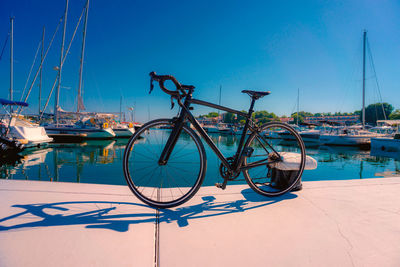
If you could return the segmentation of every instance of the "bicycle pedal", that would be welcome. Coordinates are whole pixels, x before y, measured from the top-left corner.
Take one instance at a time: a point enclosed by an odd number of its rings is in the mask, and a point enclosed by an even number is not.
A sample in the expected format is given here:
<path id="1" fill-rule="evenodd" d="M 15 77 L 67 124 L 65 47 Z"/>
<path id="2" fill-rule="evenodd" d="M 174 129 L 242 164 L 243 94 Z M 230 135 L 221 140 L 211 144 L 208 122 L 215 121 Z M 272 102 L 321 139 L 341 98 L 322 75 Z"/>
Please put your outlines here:
<path id="1" fill-rule="evenodd" d="M 220 183 L 215 183 L 215 185 L 216 187 L 222 189 L 223 191 L 226 187 L 226 184 Z"/>

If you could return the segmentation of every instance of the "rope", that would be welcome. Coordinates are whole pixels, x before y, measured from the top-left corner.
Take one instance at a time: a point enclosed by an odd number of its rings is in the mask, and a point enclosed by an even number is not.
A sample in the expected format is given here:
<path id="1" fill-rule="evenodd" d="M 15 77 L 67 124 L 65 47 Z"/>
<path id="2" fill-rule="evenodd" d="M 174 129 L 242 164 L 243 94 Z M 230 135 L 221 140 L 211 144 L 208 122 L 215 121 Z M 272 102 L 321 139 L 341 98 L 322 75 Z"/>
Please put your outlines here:
<path id="1" fill-rule="evenodd" d="M 57 75 L 52 87 L 48 97 L 46 101 L 46 102 L 45 106 L 44 106 L 39 118 L 39 121 L 41 121 L 43 115 L 47 107 L 52 94 L 55 87 L 56 83 L 58 80 L 58 75 Z"/>
<path id="2" fill-rule="evenodd" d="M 374 63 L 371 50 L 370 45 L 367 38 L 367 45 L 370 61 L 370 65 L 371 65 L 373 70 L 376 83 L 379 99 L 379 100 L 381 103 L 381 105 L 385 121 L 387 119 L 383 104 L 382 98 L 380 90 L 380 88 L 377 77 Z"/>
<path id="3" fill-rule="evenodd" d="M 69 52 L 72 42 L 73 41 L 76 34 L 77 30 L 79 26 L 85 10 L 85 7 L 82 11 L 82 12 L 80 16 L 77 24 L 71 39 L 68 47 L 65 53 L 65 56 L 63 57 L 62 64 L 63 65 L 66 58 Z"/>
<path id="4" fill-rule="evenodd" d="M 1 59 L 3 55 L 7 42 L 9 38 L 10 33 L 8 33 L 2 49 L 0 56 L 0 62 L 1 60 Z"/>
<path id="5" fill-rule="evenodd" d="M 36 61 L 38 53 L 41 43 L 41 41 L 40 41 L 36 51 L 34 59 L 29 72 L 25 85 L 23 91 L 21 95 L 20 101 L 22 101 L 23 96 L 25 93 L 26 87 L 30 78 L 30 76 Z"/>
<path id="6" fill-rule="evenodd" d="M 26 102 L 29 96 L 33 86 L 35 82 L 40 70 L 42 67 L 47 55 L 52 44 L 54 40 L 56 33 L 57 33 L 62 20 L 61 18 L 54 33 L 47 49 L 46 50 L 45 54 L 41 63 L 38 69 L 32 82 L 28 92 L 23 102 Z M 22 110 L 22 108 L 20 108 L 18 114 L 20 114 Z"/>

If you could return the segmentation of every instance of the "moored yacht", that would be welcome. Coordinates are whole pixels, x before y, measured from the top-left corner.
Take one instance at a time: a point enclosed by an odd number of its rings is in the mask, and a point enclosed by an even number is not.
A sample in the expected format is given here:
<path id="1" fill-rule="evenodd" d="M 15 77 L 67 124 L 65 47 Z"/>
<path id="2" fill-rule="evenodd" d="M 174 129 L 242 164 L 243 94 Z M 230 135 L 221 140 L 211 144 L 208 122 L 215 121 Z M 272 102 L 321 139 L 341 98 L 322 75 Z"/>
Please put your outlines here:
<path id="1" fill-rule="evenodd" d="M 338 127 L 337 128 L 333 128 L 328 132 L 320 134 L 320 143 L 323 145 L 327 145 L 350 146 L 369 146 L 371 143 L 371 138 L 378 137 L 384 137 L 384 135 L 370 132 L 365 130 L 360 130 L 348 128 Z"/>
<path id="2" fill-rule="evenodd" d="M 2 136 L 11 140 L 15 140 L 21 143 L 25 147 L 35 147 L 47 145 L 50 142 L 54 140 L 48 136 L 44 128 L 25 119 L 23 116 L 10 113 L 4 108 L 5 112 L 0 119 L 0 131 Z M 3 107 L 8 106 L 23 106 L 25 107 L 29 105 L 24 102 L 11 101 L 3 99 L 0 99 L 0 103 Z"/>
<path id="3" fill-rule="evenodd" d="M 75 136 L 80 139 L 110 139 L 116 136 L 113 130 L 109 127 L 108 123 L 99 124 L 97 120 L 93 118 L 85 118 L 80 120 L 73 124 L 53 124 L 45 125 L 45 128 L 48 133 L 48 135 L 52 137 L 57 138 L 65 136 Z"/>

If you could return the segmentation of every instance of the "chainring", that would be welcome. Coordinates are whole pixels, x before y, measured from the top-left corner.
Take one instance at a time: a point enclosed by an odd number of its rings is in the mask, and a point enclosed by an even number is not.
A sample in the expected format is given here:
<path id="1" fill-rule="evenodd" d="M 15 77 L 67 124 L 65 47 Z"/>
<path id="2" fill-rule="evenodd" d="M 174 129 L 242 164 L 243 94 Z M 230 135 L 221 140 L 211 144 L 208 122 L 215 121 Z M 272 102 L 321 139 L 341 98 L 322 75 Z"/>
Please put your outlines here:
<path id="1" fill-rule="evenodd" d="M 240 172 L 234 173 L 235 172 L 228 170 L 221 162 L 219 169 L 219 170 L 221 177 L 227 180 L 229 180 L 231 181 L 237 178 L 240 174 Z M 234 158 L 232 157 L 230 157 L 226 159 L 230 165 L 234 162 Z"/>

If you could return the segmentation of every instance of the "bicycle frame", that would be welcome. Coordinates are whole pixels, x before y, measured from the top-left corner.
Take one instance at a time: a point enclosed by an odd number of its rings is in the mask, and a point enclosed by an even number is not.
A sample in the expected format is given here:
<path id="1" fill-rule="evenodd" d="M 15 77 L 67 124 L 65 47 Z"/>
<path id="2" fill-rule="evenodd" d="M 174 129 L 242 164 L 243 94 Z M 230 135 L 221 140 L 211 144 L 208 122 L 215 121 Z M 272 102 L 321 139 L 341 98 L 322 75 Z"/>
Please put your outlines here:
<path id="1" fill-rule="evenodd" d="M 251 103 L 248 113 L 246 113 L 229 108 L 204 101 L 192 98 L 192 90 L 186 96 L 183 104 L 178 98 L 178 103 L 182 110 L 176 119 L 175 126 L 172 131 L 160 156 L 158 163 L 161 165 L 167 164 L 170 155 L 182 130 L 183 125 L 187 120 L 191 123 L 201 136 L 214 152 L 221 161 L 221 162 L 228 170 L 236 173 L 241 170 L 241 166 L 243 162 L 243 149 L 247 132 L 250 129 L 254 131 L 258 128 L 251 119 L 253 111 L 255 100 L 253 97 Z M 225 156 L 221 152 L 204 129 L 200 125 L 191 112 L 191 104 L 196 104 L 213 108 L 236 114 L 246 118 L 246 120 L 236 153 L 232 165 L 230 164 Z M 264 159 L 259 162 L 255 162 L 250 166 L 245 167 L 250 168 L 266 164 Z"/>

